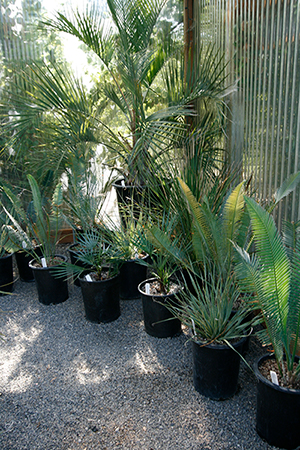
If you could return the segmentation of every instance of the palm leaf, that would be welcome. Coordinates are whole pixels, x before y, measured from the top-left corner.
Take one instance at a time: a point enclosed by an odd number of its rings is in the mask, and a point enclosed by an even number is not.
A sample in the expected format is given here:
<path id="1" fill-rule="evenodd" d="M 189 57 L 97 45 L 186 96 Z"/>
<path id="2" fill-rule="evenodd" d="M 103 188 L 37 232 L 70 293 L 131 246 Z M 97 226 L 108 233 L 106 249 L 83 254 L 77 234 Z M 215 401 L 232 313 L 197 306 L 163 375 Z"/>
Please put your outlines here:
<path id="1" fill-rule="evenodd" d="M 288 347 L 287 325 L 288 321 L 290 285 L 290 264 L 284 247 L 274 222 L 273 217 L 252 199 L 245 197 L 245 199 L 251 220 L 256 248 L 260 263 L 259 278 L 257 292 L 260 305 L 270 333 L 270 337 L 277 359 L 282 353 L 281 347 L 284 346 L 287 351 Z"/>
<path id="2" fill-rule="evenodd" d="M 300 171 L 289 176 L 282 184 L 275 194 L 275 206 L 278 202 L 284 198 L 296 188 L 300 181 Z"/>
<path id="3" fill-rule="evenodd" d="M 225 204 L 223 211 L 223 219 L 222 217 L 226 237 L 228 245 L 228 249 L 232 247 L 231 241 L 237 240 L 236 239 L 244 207 L 244 196 L 243 198 L 244 190 L 244 182 L 241 182 L 233 191 L 228 198 Z"/>
<path id="4" fill-rule="evenodd" d="M 186 184 L 180 179 L 178 179 L 180 185 L 186 200 L 189 206 L 194 219 L 194 225 L 195 231 L 199 234 L 199 238 L 202 242 L 203 248 L 207 252 L 207 256 L 213 259 L 220 268 L 223 264 L 224 253 L 223 255 L 224 246 L 223 243 L 224 239 L 220 230 L 220 225 L 217 216 L 213 214 L 207 202 L 202 205 L 199 204 Z M 199 254 L 198 250 L 195 252 Z"/>
<path id="5" fill-rule="evenodd" d="M 300 222 L 294 223 L 289 223 L 285 222 L 283 226 L 283 241 L 287 251 L 291 265 L 291 282 L 289 302 L 289 313 L 287 331 L 289 334 L 289 339 L 291 343 L 291 347 L 290 364 L 291 367 L 297 350 L 300 329 L 300 226 Z"/>

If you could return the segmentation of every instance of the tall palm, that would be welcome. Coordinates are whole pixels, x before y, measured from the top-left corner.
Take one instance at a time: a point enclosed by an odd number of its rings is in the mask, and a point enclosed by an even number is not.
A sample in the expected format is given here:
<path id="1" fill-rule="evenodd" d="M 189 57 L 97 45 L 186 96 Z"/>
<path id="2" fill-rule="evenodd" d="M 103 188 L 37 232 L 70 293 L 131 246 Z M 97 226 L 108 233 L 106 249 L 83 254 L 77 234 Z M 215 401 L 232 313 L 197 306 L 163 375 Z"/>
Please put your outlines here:
<path id="1" fill-rule="evenodd" d="M 27 121 L 18 122 L 17 118 L 14 124 L 19 130 L 27 126 L 39 115 L 55 117 L 55 129 L 48 135 L 60 140 L 60 149 L 64 148 L 63 139 L 68 143 L 66 152 L 73 151 L 77 143 L 96 142 L 103 143 L 119 161 L 128 182 L 143 184 L 157 171 L 157 160 L 163 161 L 163 156 L 181 140 L 187 127 L 185 117 L 196 115 L 193 105 L 195 99 L 204 99 L 209 103 L 221 106 L 225 90 L 224 86 L 225 72 L 221 55 L 215 56 L 215 51 L 211 48 L 204 52 L 205 58 L 199 59 L 203 62 L 193 69 L 193 76 L 189 76 L 189 84 L 184 82 L 182 56 L 183 45 L 178 45 L 171 33 L 166 41 L 154 36 L 154 31 L 167 0 L 107 0 L 110 17 L 110 21 L 94 6 L 89 7 L 83 12 L 75 11 L 69 15 L 58 13 L 55 19 L 45 24 L 52 29 L 65 32 L 75 36 L 93 52 L 98 59 L 104 81 L 100 79 L 97 92 L 91 97 L 82 94 L 81 85 L 75 83 L 64 90 L 65 79 L 62 72 L 57 66 L 54 70 L 36 65 L 32 69 L 35 75 L 35 88 L 31 95 L 31 101 L 35 108 L 28 108 Z M 115 118 L 110 122 L 106 120 L 108 105 L 113 109 Z M 121 126 L 116 126 L 116 117 L 122 117 Z M 70 144 L 68 130 L 74 139 Z"/>

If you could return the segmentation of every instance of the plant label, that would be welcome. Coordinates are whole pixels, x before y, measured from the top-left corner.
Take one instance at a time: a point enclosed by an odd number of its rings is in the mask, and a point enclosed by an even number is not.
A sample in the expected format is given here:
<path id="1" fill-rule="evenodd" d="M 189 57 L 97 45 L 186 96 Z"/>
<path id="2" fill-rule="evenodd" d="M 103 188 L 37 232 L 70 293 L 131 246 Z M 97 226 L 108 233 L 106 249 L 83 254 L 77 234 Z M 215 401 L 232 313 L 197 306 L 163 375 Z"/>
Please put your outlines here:
<path id="1" fill-rule="evenodd" d="M 150 285 L 151 284 L 147 283 L 145 285 L 145 292 L 146 294 L 150 294 Z"/>
<path id="2" fill-rule="evenodd" d="M 47 263 L 45 258 L 41 258 L 42 267 L 47 267 Z"/>
<path id="3" fill-rule="evenodd" d="M 86 276 L 85 274 L 85 280 L 89 282 L 92 282 L 92 279 L 88 273 Z"/>
<path id="4" fill-rule="evenodd" d="M 270 371 L 270 373 L 271 379 L 273 384 L 278 385 L 279 385 L 278 380 L 278 378 L 276 372 L 272 371 Z"/>

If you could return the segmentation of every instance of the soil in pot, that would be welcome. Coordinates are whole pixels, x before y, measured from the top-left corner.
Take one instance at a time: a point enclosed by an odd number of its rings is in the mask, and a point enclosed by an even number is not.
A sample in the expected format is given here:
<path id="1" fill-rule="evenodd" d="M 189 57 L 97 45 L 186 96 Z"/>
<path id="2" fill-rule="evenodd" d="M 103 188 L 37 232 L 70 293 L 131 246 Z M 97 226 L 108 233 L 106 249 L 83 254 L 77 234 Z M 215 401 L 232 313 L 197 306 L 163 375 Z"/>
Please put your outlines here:
<path id="1" fill-rule="evenodd" d="M 13 258 L 13 254 L 7 254 L 0 258 L 0 295 L 4 295 L 13 291 L 13 264 L 12 262 Z"/>
<path id="2" fill-rule="evenodd" d="M 274 384 L 261 373 L 263 373 L 269 377 L 268 373 L 270 368 L 276 368 L 269 362 L 275 359 L 273 355 L 265 355 L 255 362 L 254 369 L 257 380 L 257 399 L 256 422 L 256 428 L 259 435 L 271 445 L 290 450 L 296 449 L 300 444 L 300 389 L 290 389 L 280 386 Z"/>
<path id="3" fill-rule="evenodd" d="M 67 257 L 63 255 L 56 255 L 49 267 L 42 267 L 38 262 L 34 260 L 30 261 L 29 266 L 32 269 L 38 293 L 39 301 L 45 305 L 61 303 L 68 299 L 68 285 L 66 280 L 59 278 L 54 277 L 53 272 L 51 269 L 59 264 L 63 261 L 67 261 Z"/>
<path id="4" fill-rule="evenodd" d="M 168 303 L 176 302 L 175 294 L 178 292 L 178 286 L 174 285 L 172 293 L 165 295 L 155 295 L 156 290 L 151 294 L 146 293 L 146 284 L 150 285 L 158 282 L 154 279 L 148 279 L 139 284 L 138 289 L 142 297 L 143 315 L 144 319 L 145 331 L 150 335 L 159 338 L 173 337 L 180 334 L 181 330 L 181 323 L 179 319 L 175 318 L 171 311 L 170 312 L 163 303 Z"/>
<path id="5" fill-rule="evenodd" d="M 235 394 L 237 389 L 240 364 L 240 355 L 242 353 L 246 338 L 242 338 L 232 344 L 235 350 L 226 345 L 218 344 L 208 344 L 198 341 L 192 341 L 193 355 L 193 376 L 194 386 L 197 392 L 213 400 L 224 400 L 230 398 Z"/>
<path id="6" fill-rule="evenodd" d="M 119 295 L 120 279 L 119 273 L 118 274 L 110 278 L 103 279 L 99 281 L 94 280 L 90 281 L 86 280 L 85 276 L 79 278 L 80 282 L 85 310 L 86 319 L 92 322 L 101 323 L 107 323 L 116 320 L 120 315 L 120 299 Z M 92 277 L 92 273 L 88 275 Z"/>
<path id="7" fill-rule="evenodd" d="M 127 260 L 122 265 L 120 269 L 120 298 L 123 300 L 137 299 L 140 298 L 140 293 L 138 289 L 139 284 L 146 279 L 147 273 L 147 266 L 142 265 L 137 262 L 137 260 Z M 142 259 L 145 259 L 149 256 L 146 256 Z"/>

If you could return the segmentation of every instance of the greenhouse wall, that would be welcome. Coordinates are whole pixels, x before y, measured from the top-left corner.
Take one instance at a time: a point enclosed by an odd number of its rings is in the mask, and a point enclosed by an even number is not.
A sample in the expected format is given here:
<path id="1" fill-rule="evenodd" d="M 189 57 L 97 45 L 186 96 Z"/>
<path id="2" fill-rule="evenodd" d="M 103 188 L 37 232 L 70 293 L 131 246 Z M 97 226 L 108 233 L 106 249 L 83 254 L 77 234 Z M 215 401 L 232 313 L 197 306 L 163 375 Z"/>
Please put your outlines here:
<path id="1" fill-rule="evenodd" d="M 300 144 L 300 47 L 299 42 L 300 4 L 299 0 L 198 0 L 196 7 L 196 33 L 198 44 L 212 41 L 224 50 L 227 59 L 230 85 L 234 87 L 228 103 L 231 113 L 227 137 L 232 161 L 242 161 L 244 176 L 249 177 L 253 173 L 254 185 L 258 198 L 262 200 L 269 199 L 289 174 L 300 170 L 299 148 Z M 300 220 L 300 199 L 299 189 L 281 204 L 277 212 L 278 223 L 281 219 Z"/>

